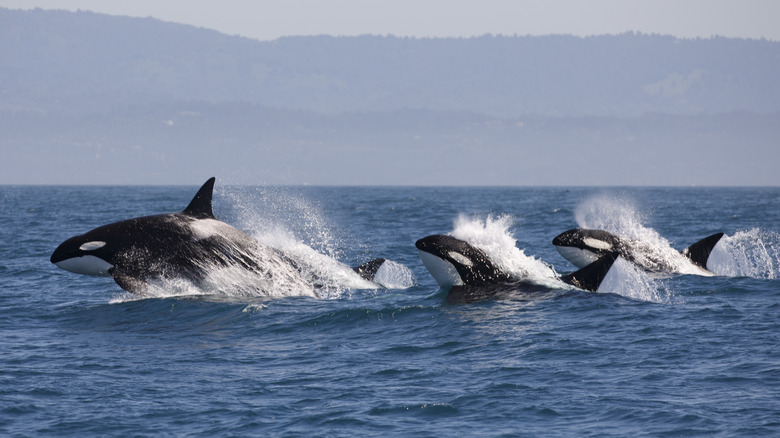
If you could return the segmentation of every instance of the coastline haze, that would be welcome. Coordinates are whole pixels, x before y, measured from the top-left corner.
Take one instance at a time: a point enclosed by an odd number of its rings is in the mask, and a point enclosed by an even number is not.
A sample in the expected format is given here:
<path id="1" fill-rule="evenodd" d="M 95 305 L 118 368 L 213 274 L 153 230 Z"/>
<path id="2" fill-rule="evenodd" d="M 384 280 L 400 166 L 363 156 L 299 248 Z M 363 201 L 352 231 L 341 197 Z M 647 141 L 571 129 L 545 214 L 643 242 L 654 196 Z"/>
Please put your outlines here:
<path id="1" fill-rule="evenodd" d="M 630 32 L 609 36 L 485 36 L 469 38 L 440 38 L 299 36 L 260 41 L 150 18 L 133 18 L 95 13 L 0 9 L 0 49 L 11 62 L 0 66 L 0 77 L 4 78 L 0 125 L 0 184 L 193 184 L 215 174 L 237 184 L 410 185 L 780 185 L 775 165 L 780 159 L 775 139 L 780 138 L 780 43 L 767 40 L 716 37 L 687 39 Z"/>
<path id="2" fill-rule="evenodd" d="M 339 0 L 327 2 L 313 0 L 254 2 L 243 0 L 228 0 L 217 3 L 205 1 L 165 1 L 107 2 L 96 0 L 2 0 L 0 7 L 27 9 L 39 7 L 44 9 L 83 10 L 114 15 L 157 18 L 161 20 L 214 29 L 229 35 L 239 35 L 260 40 L 272 40 L 283 36 L 322 35 L 344 36 L 373 35 L 390 35 L 406 37 L 471 37 L 485 35 L 546 35 L 555 34 L 587 36 L 635 32 L 676 36 L 680 38 L 708 38 L 714 36 L 741 38 L 780 40 L 780 28 L 776 24 L 776 17 L 780 16 L 780 3 L 769 0 L 750 0 L 739 2 L 724 0 L 670 0 L 640 1 L 600 0 L 585 2 L 574 0 L 533 1 L 489 0 L 479 2 L 463 0 L 452 1 L 438 0 L 419 2 L 410 0 L 386 1 Z"/>

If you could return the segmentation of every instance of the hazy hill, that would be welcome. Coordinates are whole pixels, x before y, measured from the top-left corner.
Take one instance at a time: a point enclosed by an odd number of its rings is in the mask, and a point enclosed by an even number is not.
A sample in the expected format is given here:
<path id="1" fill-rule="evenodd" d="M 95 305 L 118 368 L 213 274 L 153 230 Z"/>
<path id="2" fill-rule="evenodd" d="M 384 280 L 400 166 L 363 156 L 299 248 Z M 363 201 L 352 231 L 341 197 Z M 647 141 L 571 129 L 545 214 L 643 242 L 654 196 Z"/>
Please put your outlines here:
<path id="1" fill-rule="evenodd" d="M 780 42 L 718 38 L 685 40 L 664 36 L 630 34 L 584 38 L 567 36 L 523 37 L 488 36 L 466 39 L 415 39 L 370 36 L 352 37 L 294 37 L 265 42 L 224 35 L 218 32 L 146 18 L 117 17 L 85 12 L 0 10 L 0 79 L 3 109 L 88 111 L 103 110 L 123 105 L 168 101 L 242 101 L 266 106 L 326 112 L 392 110 L 406 108 L 473 111 L 501 117 L 514 117 L 529 114 L 627 116 L 653 111 L 680 114 L 740 111 L 770 112 L 780 110 Z"/>
<path id="2" fill-rule="evenodd" d="M 780 42 L 718 38 L 694 40 L 632 34 L 586 38 L 564 36 L 451 39 L 413 39 L 389 37 L 297 37 L 261 42 L 158 20 L 109 16 L 85 12 L 0 10 L 0 183 L 162 184 L 197 183 L 214 174 L 231 183 L 491 185 L 747 185 L 780 185 L 780 146 Z"/>

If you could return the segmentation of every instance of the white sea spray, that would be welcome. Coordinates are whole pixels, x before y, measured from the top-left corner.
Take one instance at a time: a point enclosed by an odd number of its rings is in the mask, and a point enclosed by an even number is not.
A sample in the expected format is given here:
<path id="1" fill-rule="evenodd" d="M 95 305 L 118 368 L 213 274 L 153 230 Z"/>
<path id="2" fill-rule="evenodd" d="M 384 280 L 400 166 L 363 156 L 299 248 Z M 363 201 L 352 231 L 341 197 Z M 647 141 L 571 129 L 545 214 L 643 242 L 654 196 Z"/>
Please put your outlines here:
<path id="1" fill-rule="evenodd" d="M 482 250 L 499 268 L 513 277 L 556 288 L 562 287 L 563 283 L 559 281 L 553 268 L 546 263 L 534 257 L 526 255 L 523 250 L 516 246 L 516 241 L 511 230 L 515 220 L 512 216 L 504 214 L 496 216 L 490 215 L 484 218 L 460 214 L 454 222 L 452 236 L 469 243 Z"/>

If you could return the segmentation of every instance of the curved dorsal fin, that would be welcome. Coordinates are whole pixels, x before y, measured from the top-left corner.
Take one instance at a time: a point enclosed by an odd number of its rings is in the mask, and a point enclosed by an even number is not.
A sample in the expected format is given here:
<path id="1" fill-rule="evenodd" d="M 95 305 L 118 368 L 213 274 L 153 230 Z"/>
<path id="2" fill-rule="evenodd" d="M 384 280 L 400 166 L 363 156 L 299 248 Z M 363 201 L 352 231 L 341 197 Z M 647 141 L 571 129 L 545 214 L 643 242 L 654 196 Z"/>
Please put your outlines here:
<path id="1" fill-rule="evenodd" d="M 597 292 L 601 284 L 607 275 L 613 265 L 619 256 L 617 252 L 609 252 L 594 262 L 575 272 L 561 277 L 561 281 L 584 290 L 593 292 Z"/>
<path id="2" fill-rule="evenodd" d="M 182 213 L 199 219 L 215 218 L 213 214 L 212 205 L 212 201 L 213 189 L 215 181 L 215 177 L 212 177 L 204 183 L 190 203 L 183 211 Z"/>
<path id="3" fill-rule="evenodd" d="M 364 279 L 369 281 L 373 281 L 375 276 L 379 269 L 387 260 L 383 258 L 377 258 L 361 265 L 351 268 L 357 273 Z"/>
<path id="4" fill-rule="evenodd" d="M 707 261 L 714 247 L 720 240 L 723 237 L 724 233 L 720 232 L 707 237 L 695 243 L 682 251 L 682 254 L 690 259 L 695 264 L 707 270 Z"/>

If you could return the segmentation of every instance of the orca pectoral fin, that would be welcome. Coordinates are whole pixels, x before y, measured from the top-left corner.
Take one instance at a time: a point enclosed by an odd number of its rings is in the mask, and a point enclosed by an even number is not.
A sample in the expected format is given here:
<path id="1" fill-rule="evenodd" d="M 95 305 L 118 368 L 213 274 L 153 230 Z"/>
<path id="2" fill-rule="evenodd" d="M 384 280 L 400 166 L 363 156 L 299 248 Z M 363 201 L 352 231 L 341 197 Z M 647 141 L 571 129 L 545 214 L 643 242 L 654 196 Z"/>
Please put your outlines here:
<path id="1" fill-rule="evenodd" d="M 682 251 L 682 254 L 691 260 L 695 264 L 707 270 L 707 261 L 714 247 L 720 240 L 725 233 L 717 233 L 700 240 Z"/>
<path id="2" fill-rule="evenodd" d="M 387 260 L 383 258 L 377 258 L 361 265 L 351 268 L 363 278 L 369 281 L 373 281 L 376 274 L 379 269 Z"/>
<path id="3" fill-rule="evenodd" d="M 573 273 L 561 277 L 561 280 L 568 284 L 587 291 L 596 292 L 616 260 L 619 254 L 613 252 L 603 256 L 596 261 Z"/>
<path id="4" fill-rule="evenodd" d="M 110 270 L 109 273 L 121 289 L 132 293 L 140 294 L 145 292 L 147 288 L 147 282 L 143 279 L 129 274 L 115 267 Z"/>

